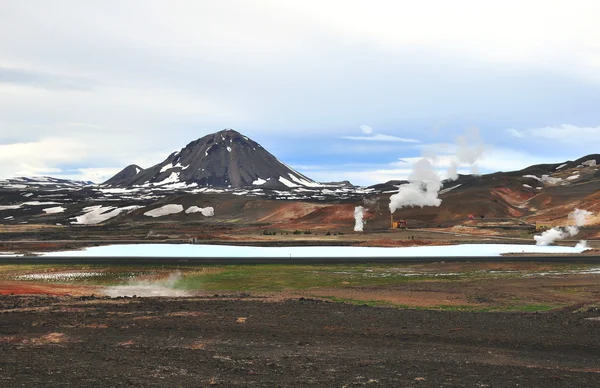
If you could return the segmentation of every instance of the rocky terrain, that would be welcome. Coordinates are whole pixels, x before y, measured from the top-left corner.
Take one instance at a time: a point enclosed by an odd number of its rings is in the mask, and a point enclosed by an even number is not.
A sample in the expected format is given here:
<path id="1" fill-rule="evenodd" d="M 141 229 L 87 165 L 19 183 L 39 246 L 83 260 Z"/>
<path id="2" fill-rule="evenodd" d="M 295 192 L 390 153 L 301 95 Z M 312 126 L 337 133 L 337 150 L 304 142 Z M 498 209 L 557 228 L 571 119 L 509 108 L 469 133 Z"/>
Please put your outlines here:
<path id="1" fill-rule="evenodd" d="M 149 386 L 297 387 L 318 386 L 341 387 L 368 386 L 391 387 L 591 387 L 597 385 L 600 361 L 597 311 L 575 313 L 569 310 L 540 313 L 467 313 L 447 311 L 425 311 L 367 307 L 305 299 L 276 302 L 266 302 L 246 294 L 198 298 L 171 299 L 161 298 L 29 297 L 0 296 L 0 350 L 3 356 L 0 361 L 2 387 L 42 387 L 63 385 L 126 386 Z"/>

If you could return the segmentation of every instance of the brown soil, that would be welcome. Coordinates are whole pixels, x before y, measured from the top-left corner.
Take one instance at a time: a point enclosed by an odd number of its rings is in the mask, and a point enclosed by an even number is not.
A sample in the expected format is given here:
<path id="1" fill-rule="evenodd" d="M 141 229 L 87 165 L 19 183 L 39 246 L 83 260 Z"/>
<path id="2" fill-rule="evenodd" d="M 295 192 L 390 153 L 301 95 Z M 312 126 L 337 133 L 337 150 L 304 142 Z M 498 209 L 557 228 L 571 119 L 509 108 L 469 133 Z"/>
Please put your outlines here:
<path id="1" fill-rule="evenodd" d="M 76 296 L 89 295 L 99 292 L 97 288 L 89 286 L 58 284 L 35 282 L 13 281 L 0 280 L 0 295 L 71 295 Z"/>
<path id="2" fill-rule="evenodd" d="M 380 386 L 385 387 L 593 387 L 600 378 L 600 338 L 598 334 L 598 312 L 574 313 L 567 311 L 544 313 L 469 313 L 374 308 L 301 299 L 269 303 L 241 298 L 211 299 L 111 299 L 2 296 L 0 300 L 0 368 L 3 387 L 92 386 L 145 386 L 302 387 Z"/>
<path id="3" fill-rule="evenodd" d="M 444 245 L 452 245 L 446 242 L 447 243 L 437 241 L 412 239 L 407 240 L 387 239 L 379 239 L 375 240 L 371 240 L 362 242 L 355 246 L 376 247 L 403 247 L 422 246 L 437 245 L 435 246 Z"/>
<path id="4" fill-rule="evenodd" d="M 501 309 L 516 305 L 536 305 L 563 306 L 584 303 L 592 303 L 600 300 L 600 286 L 598 275 L 563 275 L 559 276 L 545 276 L 521 278 L 505 278 L 474 280 L 434 281 L 416 281 L 397 284 L 392 286 L 321 289 L 303 292 L 302 296 L 319 297 L 335 297 L 355 300 L 380 302 L 409 307 L 466 306 L 481 308 Z"/>

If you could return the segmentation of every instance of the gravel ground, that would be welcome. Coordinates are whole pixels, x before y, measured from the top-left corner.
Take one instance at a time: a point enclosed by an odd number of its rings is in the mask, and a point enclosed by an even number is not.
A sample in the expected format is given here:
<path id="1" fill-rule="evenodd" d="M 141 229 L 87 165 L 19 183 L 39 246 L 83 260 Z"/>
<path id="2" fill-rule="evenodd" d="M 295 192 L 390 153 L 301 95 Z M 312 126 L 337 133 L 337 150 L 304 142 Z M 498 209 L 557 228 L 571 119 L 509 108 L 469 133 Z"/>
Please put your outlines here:
<path id="1" fill-rule="evenodd" d="M 245 294 L 195 298 L 113 298 L 32 296 L 0 296 L 0 387 L 92 386 L 105 387 L 137 386 L 144 387 L 184 386 L 263 387 L 347 387 L 362 386 L 387 387 L 594 387 L 600 380 L 600 328 L 599 312 L 572 313 L 572 309 L 543 313 L 483 313 L 407 310 L 349 305 L 305 299 L 269 302 Z"/>

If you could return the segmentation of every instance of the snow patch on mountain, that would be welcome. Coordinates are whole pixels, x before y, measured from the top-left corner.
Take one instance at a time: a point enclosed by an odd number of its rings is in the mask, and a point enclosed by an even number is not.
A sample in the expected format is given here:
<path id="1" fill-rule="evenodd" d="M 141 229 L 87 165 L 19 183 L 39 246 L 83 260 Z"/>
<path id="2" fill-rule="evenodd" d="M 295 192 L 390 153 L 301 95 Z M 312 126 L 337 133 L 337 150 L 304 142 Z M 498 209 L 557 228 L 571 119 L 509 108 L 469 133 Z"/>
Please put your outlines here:
<path id="1" fill-rule="evenodd" d="M 22 207 L 22 204 L 18 204 L 20 205 L 0 205 L 0 211 L 5 210 L 14 210 L 18 209 Z"/>
<path id="2" fill-rule="evenodd" d="M 169 177 L 165 178 L 163 181 L 157 182 L 154 183 L 155 186 L 159 186 L 168 184 L 173 183 L 179 182 L 181 180 L 179 179 L 180 173 L 178 172 L 172 172 Z"/>
<path id="3" fill-rule="evenodd" d="M 301 185 L 308 187 L 322 187 L 323 185 L 319 183 L 311 181 L 309 181 L 300 178 L 291 173 L 288 173 L 288 174 L 293 181 Z"/>
<path id="4" fill-rule="evenodd" d="M 162 207 L 151 210 L 144 213 L 145 216 L 154 217 L 159 217 L 179 213 L 183 211 L 183 206 L 178 204 L 169 204 L 162 206 Z"/>
<path id="5" fill-rule="evenodd" d="M 185 210 L 186 215 L 187 214 L 200 213 L 204 216 L 206 217 L 210 217 L 214 216 L 214 209 L 213 207 L 209 207 L 203 208 L 196 206 L 192 206 Z"/>
<path id="6" fill-rule="evenodd" d="M 562 180 L 564 179 L 552 177 L 548 175 L 542 175 L 542 177 L 541 178 L 534 175 L 523 175 L 523 178 L 535 179 L 539 182 L 544 183 L 546 183 L 550 185 L 555 185 L 559 184 L 564 181 Z"/>
<path id="7" fill-rule="evenodd" d="M 440 190 L 438 194 L 441 195 L 449 192 L 463 185 L 461 184 L 457 184 L 457 185 L 441 190 Z"/>
<path id="8" fill-rule="evenodd" d="M 296 184 L 295 184 L 289 180 L 280 176 L 278 180 L 286 186 L 290 188 L 296 188 L 300 186 Z"/>
<path id="9" fill-rule="evenodd" d="M 105 207 L 102 205 L 97 205 L 84 208 L 83 210 L 85 213 L 79 216 L 71 218 L 76 220 L 70 223 L 76 225 L 91 225 L 98 224 L 115 217 L 124 212 L 130 212 L 138 209 L 143 207 L 135 205 L 120 208 L 112 206 Z"/>
<path id="10" fill-rule="evenodd" d="M 60 206 L 56 206 L 58 207 L 45 208 L 41 210 L 47 214 L 55 214 L 64 212 L 66 209 L 67 208 Z"/>
<path id="11" fill-rule="evenodd" d="M 180 168 L 183 170 L 187 169 L 189 166 L 190 165 L 186 166 L 181 165 L 181 163 L 178 163 L 174 165 L 172 163 L 168 163 L 161 168 L 160 173 L 161 173 L 165 172 L 174 168 Z"/>
<path id="12" fill-rule="evenodd" d="M 590 160 L 589 160 L 582 163 L 583 166 L 587 166 L 589 167 L 596 166 L 597 164 L 596 160 L 594 159 Z"/>
<path id="13" fill-rule="evenodd" d="M 24 206 L 34 206 L 55 205 L 59 205 L 62 203 L 56 202 L 47 202 L 33 201 L 29 201 L 20 204 L 14 205 L 0 205 L 0 211 L 3 210 L 14 210 L 22 208 Z"/>

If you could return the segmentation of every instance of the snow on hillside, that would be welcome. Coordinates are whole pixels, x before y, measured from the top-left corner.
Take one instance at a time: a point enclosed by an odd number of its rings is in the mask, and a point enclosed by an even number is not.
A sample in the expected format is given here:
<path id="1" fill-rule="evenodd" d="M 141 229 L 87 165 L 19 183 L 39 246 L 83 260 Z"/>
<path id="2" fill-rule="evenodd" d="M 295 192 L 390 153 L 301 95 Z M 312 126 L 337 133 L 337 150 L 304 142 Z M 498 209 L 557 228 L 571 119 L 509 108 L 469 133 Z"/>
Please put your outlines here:
<path id="1" fill-rule="evenodd" d="M 178 204 L 169 204 L 162 206 L 162 207 L 151 210 L 144 213 L 145 216 L 154 217 L 159 217 L 179 213 L 183 211 L 183 206 Z"/>
<path id="2" fill-rule="evenodd" d="M 137 209 L 142 208 L 142 206 L 136 206 L 138 205 L 124 207 L 120 208 L 113 206 L 104 207 L 103 205 L 97 205 L 83 208 L 83 210 L 85 213 L 79 216 L 72 218 L 76 220 L 70 223 L 76 225 L 92 225 L 101 223 L 107 220 L 115 217 L 124 212 L 130 212 Z"/>
<path id="3" fill-rule="evenodd" d="M 539 182 L 544 183 L 546 183 L 550 185 L 557 185 L 564 181 L 562 180 L 564 179 L 553 177 L 549 175 L 542 175 L 542 177 L 541 178 L 534 175 L 523 175 L 523 178 L 535 179 Z"/>
<path id="4" fill-rule="evenodd" d="M 25 206 L 34 206 L 55 205 L 59 205 L 62 203 L 56 202 L 47 202 L 33 201 L 30 201 L 15 205 L 1 205 L 0 207 L 0 211 L 3 210 L 14 210 L 19 209 Z"/>
<path id="5" fill-rule="evenodd" d="M 186 215 L 187 214 L 200 213 L 204 216 L 206 217 L 210 217 L 214 216 L 214 209 L 213 207 L 209 207 L 203 208 L 195 206 L 192 206 L 185 210 Z"/>
<path id="6" fill-rule="evenodd" d="M 178 183 L 180 180 L 180 173 L 178 172 L 172 172 L 169 177 L 165 178 L 164 180 L 159 182 L 153 183 L 153 185 L 158 186 L 164 185 L 172 183 Z"/>
<path id="7" fill-rule="evenodd" d="M 22 207 L 22 204 L 18 204 L 20 205 L 0 205 L 0 211 L 5 210 L 14 210 L 18 209 Z"/>
<path id="8" fill-rule="evenodd" d="M 53 214 L 65 212 L 66 208 L 61 206 L 57 206 L 57 207 L 46 208 L 42 209 L 46 214 Z"/>
<path id="9" fill-rule="evenodd" d="M 278 180 L 286 186 L 290 188 L 296 188 L 300 186 L 298 185 L 293 183 L 287 179 L 280 176 Z"/>
<path id="10" fill-rule="evenodd" d="M 458 184 L 456 185 L 439 191 L 439 195 L 441 195 L 449 192 L 461 186 L 462 186 L 462 184 Z"/>
<path id="11" fill-rule="evenodd" d="M 292 180 L 301 185 L 308 187 L 322 187 L 323 185 L 319 183 L 312 181 L 308 181 L 304 179 L 299 178 L 293 174 L 290 173 L 288 174 Z"/>
<path id="12" fill-rule="evenodd" d="M 268 181 L 260 178 L 257 178 L 254 182 L 253 180 L 253 185 L 262 185 L 266 183 Z"/>

